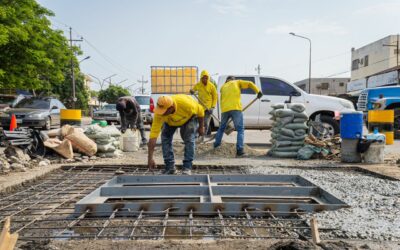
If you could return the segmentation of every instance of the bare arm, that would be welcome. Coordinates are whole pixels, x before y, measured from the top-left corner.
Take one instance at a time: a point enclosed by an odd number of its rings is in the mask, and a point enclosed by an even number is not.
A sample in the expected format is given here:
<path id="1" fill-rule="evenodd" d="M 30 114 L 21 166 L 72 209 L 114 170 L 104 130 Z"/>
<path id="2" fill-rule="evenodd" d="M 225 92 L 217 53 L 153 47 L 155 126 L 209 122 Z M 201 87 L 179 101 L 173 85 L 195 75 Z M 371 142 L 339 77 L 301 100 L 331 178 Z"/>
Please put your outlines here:
<path id="1" fill-rule="evenodd" d="M 156 145 L 157 138 L 150 138 L 148 144 L 148 168 L 150 169 L 154 169 L 156 166 L 153 156 L 155 147 Z"/>
<path id="2" fill-rule="evenodd" d="M 205 132 L 204 129 L 204 117 L 198 117 L 198 118 L 199 125 L 198 132 L 200 136 L 203 136 Z"/>

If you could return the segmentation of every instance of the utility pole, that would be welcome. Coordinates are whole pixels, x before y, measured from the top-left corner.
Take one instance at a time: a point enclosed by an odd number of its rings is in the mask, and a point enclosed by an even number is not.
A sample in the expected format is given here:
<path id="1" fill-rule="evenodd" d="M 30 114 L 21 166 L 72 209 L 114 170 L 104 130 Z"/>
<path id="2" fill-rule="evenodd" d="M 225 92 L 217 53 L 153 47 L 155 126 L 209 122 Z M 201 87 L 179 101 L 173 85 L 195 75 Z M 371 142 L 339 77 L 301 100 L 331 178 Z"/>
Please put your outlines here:
<path id="1" fill-rule="evenodd" d="M 396 49 L 396 63 L 397 73 L 397 77 L 398 83 L 396 84 L 400 85 L 400 74 L 399 63 L 399 59 L 400 49 L 399 51 L 400 46 L 399 45 L 400 41 L 399 37 L 400 38 L 399 34 L 397 34 L 397 38 L 396 45 L 388 44 L 383 44 L 383 46 L 391 47 L 395 47 Z M 390 60 L 390 57 L 389 58 Z"/>
<path id="2" fill-rule="evenodd" d="M 260 75 L 261 69 L 261 67 L 259 63 L 258 66 L 254 69 L 257 71 L 258 75 Z"/>
<path id="3" fill-rule="evenodd" d="M 70 40 L 69 38 L 70 43 L 71 55 L 71 69 L 72 87 L 72 97 L 73 103 L 72 107 L 75 108 L 75 104 L 77 100 L 76 95 L 76 87 L 75 80 L 74 65 L 73 61 L 74 57 L 73 42 L 81 42 L 84 40 L 82 39 L 72 39 L 72 27 L 70 27 L 69 30 Z"/>
<path id="4" fill-rule="evenodd" d="M 141 91 L 142 94 L 144 94 L 144 84 L 148 82 L 148 80 L 144 80 L 144 76 L 142 74 L 142 79 L 137 81 L 142 84 Z"/>

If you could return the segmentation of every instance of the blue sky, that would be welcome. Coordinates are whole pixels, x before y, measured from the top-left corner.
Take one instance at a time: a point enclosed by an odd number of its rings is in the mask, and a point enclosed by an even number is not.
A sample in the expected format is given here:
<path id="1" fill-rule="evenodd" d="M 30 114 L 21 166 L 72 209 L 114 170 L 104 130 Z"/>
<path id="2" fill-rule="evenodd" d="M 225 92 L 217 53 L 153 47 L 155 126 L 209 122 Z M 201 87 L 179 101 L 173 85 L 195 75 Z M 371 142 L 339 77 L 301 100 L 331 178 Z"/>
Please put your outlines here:
<path id="1" fill-rule="evenodd" d="M 150 65 L 189 65 L 208 70 L 212 74 L 255 74 L 255 67 L 260 64 L 262 74 L 275 76 L 293 82 L 308 78 L 308 41 L 287 34 L 291 32 L 308 37 L 312 40 L 313 57 L 312 77 L 336 76 L 340 77 L 349 76 L 351 47 L 357 48 L 391 34 L 400 33 L 400 1 L 392 0 L 338 0 L 334 1 L 322 0 L 161 0 L 39 0 L 38 2 L 55 13 L 55 17 L 51 19 L 54 27 L 67 32 L 70 25 L 73 29 L 73 38 L 84 37 L 85 41 L 80 44 L 85 56 L 92 56 L 81 64 L 82 71 L 102 79 L 113 74 L 118 74 L 111 79 L 116 82 L 129 79 L 122 84 L 126 86 L 135 83 L 143 74 L 145 79 L 150 80 Z"/>

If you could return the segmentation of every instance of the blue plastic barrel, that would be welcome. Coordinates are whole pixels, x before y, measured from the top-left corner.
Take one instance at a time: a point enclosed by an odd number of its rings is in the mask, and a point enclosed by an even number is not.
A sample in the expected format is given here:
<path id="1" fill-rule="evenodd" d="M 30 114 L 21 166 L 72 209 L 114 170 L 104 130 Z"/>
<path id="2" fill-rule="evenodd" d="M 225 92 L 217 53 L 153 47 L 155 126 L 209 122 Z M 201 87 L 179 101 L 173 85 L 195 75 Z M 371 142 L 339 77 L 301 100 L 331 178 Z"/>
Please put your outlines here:
<path id="1" fill-rule="evenodd" d="M 341 113 L 340 118 L 340 134 L 342 139 L 358 139 L 362 137 L 363 133 L 363 112 L 354 111 L 352 112 L 347 112 Z"/>

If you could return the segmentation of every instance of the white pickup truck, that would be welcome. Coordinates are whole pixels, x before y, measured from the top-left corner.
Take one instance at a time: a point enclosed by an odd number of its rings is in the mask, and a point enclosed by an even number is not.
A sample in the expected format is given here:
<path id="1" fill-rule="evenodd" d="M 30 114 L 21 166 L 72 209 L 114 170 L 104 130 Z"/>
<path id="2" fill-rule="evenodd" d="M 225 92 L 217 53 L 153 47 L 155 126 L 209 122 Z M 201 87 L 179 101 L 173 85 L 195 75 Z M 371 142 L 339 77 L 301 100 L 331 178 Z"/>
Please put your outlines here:
<path id="1" fill-rule="evenodd" d="M 317 117 L 327 132 L 325 136 L 330 137 L 340 132 L 339 124 L 335 117 L 335 112 L 354 111 L 354 106 L 350 101 L 339 98 L 305 93 L 305 92 L 296 86 L 276 77 L 253 75 L 232 75 L 237 79 L 252 81 L 262 90 L 263 96 L 260 100 L 258 100 L 244 112 L 244 123 L 246 129 L 271 129 L 273 121 L 270 118 L 269 112 L 272 110 L 271 105 L 278 103 L 283 103 L 291 98 L 292 103 L 301 103 L 305 104 L 307 113 L 312 121 Z M 243 89 L 241 97 L 243 107 L 250 103 L 256 96 L 252 89 Z M 218 80 L 218 93 L 220 93 L 220 88 L 226 82 L 227 75 L 221 75 Z M 215 130 L 219 125 L 218 120 L 212 118 L 211 123 L 211 128 Z M 219 104 L 214 113 L 219 119 L 221 117 Z"/>

